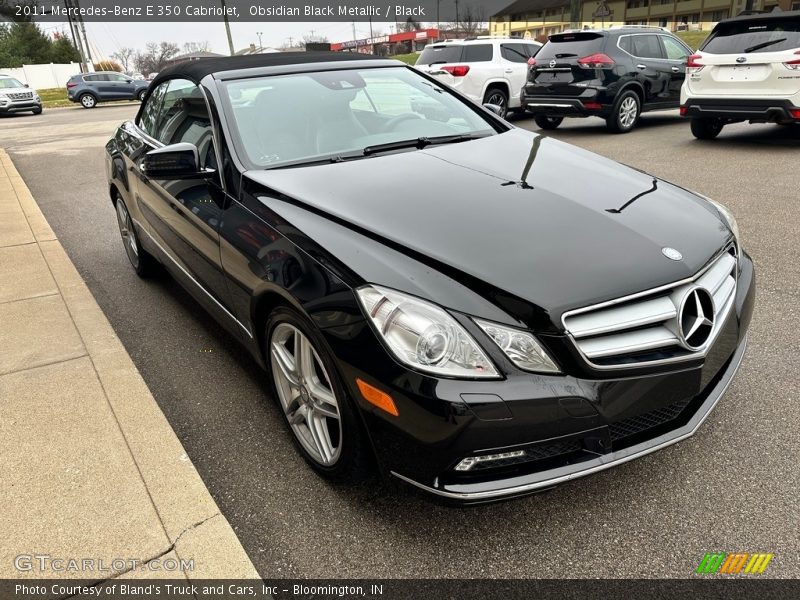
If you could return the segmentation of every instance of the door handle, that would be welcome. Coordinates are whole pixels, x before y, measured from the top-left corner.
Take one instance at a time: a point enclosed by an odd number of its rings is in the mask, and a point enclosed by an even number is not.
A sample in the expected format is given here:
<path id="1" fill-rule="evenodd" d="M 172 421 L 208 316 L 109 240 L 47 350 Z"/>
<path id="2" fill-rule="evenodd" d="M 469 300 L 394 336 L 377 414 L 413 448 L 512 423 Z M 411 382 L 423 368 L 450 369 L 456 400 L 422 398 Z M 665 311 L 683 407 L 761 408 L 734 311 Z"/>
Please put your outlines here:
<path id="1" fill-rule="evenodd" d="M 505 73 L 508 74 L 514 73 L 512 68 L 507 68 L 506 70 L 505 68 Z"/>
<path id="2" fill-rule="evenodd" d="M 672 66 L 671 69 L 673 73 L 679 73 L 681 70 L 681 68 L 677 66 Z"/>
<path id="3" fill-rule="evenodd" d="M 647 69 L 647 66 L 643 64 L 637 64 L 636 67 L 638 69 L 643 70 Z"/>

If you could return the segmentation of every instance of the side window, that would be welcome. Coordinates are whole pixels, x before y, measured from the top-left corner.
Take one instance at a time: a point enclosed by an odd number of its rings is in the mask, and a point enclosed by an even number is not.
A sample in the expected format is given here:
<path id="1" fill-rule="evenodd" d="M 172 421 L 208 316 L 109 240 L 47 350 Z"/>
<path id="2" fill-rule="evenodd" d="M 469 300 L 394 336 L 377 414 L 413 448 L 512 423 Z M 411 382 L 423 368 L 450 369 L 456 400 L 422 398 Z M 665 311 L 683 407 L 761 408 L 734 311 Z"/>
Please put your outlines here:
<path id="1" fill-rule="evenodd" d="M 163 102 L 168 83 L 165 82 L 156 87 L 150 95 L 147 102 L 143 108 L 137 124 L 143 131 L 152 137 L 155 137 L 156 126 L 158 118 Z"/>
<path id="2" fill-rule="evenodd" d="M 85 75 L 83 78 L 85 82 L 90 83 L 96 82 L 100 81 L 100 75 Z"/>
<path id="3" fill-rule="evenodd" d="M 493 46 L 490 44 L 466 44 L 464 48 L 462 59 L 463 61 L 468 63 L 475 62 L 490 62 L 493 58 Z"/>
<path id="4" fill-rule="evenodd" d="M 509 61 L 519 63 L 526 63 L 530 56 L 526 51 L 525 45 L 521 44 L 501 44 L 501 54 L 503 58 Z"/>
<path id="5" fill-rule="evenodd" d="M 640 35 L 632 36 L 633 40 L 633 50 L 632 54 L 637 57 L 642 58 L 657 59 L 664 58 L 659 40 L 660 36 L 649 34 Z"/>
<path id="6" fill-rule="evenodd" d="M 672 38 L 665 36 L 660 36 L 662 41 L 667 58 L 671 60 L 685 60 L 689 55 L 686 48 L 681 44 Z"/>
<path id="7" fill-rule="evenodd" d="M 541 47 L 536 45 L 530 44 L 525 44 L 524 46 L 528 57 L 535 57 Z"/>
<path id="8" fill-rule="evenodd" d="M 125 76 L 120 74 L 111 74 L 113 75 L 108 75 L 108 76 L 111 81 L 124 82 L 125 82 L 129 79 Z"/>
<path id="9" fill-rule="evenodd" d="M 163 107 L 159 114 L 158 121 L 154 137 L 166 145 L 184 142 L 194 144 L 198 149 L 201 166 L 206 166 L 209 162 L 214 160 L 212 126 L 204 96 L 198 86 L 188 80 L 174 79 L 168 82 L 164 98 Z"/>
<path id="10" fill-rule="evenodd" d="M 622 36 L 619 41 L 619 47 L 624 51 L 630 54 L 633 54 L 633 45 L 631 36 Z"/>

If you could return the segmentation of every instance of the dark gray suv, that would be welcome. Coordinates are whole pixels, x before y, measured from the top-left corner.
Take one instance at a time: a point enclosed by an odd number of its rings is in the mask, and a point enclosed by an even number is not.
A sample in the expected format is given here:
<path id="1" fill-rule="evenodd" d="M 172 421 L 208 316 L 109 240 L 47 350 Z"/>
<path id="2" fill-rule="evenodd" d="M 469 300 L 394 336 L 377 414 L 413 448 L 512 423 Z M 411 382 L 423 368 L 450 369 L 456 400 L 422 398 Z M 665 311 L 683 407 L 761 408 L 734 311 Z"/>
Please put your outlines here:
<path id="1" fill-rule="evenodd" d="M 94 108 L 98 102 L 118 100 L 143 100 L 150 82 L 143 80 L 136 80 L 119 72 L 95 72 L 75 75 L 69 79 L 66 85 L 69 100 L 80 103 L 84 108 Z"/>

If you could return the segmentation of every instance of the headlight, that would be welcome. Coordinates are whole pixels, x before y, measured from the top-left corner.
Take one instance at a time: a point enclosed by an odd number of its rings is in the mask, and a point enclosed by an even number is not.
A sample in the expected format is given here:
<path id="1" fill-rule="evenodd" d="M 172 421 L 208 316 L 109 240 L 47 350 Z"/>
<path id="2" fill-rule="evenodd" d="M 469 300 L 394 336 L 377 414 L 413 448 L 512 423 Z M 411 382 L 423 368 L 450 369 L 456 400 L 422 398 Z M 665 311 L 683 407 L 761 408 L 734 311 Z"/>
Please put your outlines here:
<path id="1" fill-rule="evenodd" d="M 726 207 L 720 203 L 709 198 L 703 197 L 709 202 L 717 208 L 727 223 L 733 234 L 737 244 L 737 246 L 741 246 L 739 229 L 737 221 L 731 211 Z"/>
<path id="2" fill-rule="evenodd" d="M 534 336 L 524 331 L 476 319 L 475 321 L 517 367 L 527 371 L 550 373 L 558 373 L 560 370 L 539 343 Z"/>
<path id="3" fill-rule="evenodd" d="M 433 304 L 399 292 L 371 285 L 367 285 L 356 290 L 358 298 L 373 325 L 398 360 L 416 369 L 438 375 L 465 378 L 497 378 L 499 374 L 484 352 L 461 325 L 443 309 Z"/>

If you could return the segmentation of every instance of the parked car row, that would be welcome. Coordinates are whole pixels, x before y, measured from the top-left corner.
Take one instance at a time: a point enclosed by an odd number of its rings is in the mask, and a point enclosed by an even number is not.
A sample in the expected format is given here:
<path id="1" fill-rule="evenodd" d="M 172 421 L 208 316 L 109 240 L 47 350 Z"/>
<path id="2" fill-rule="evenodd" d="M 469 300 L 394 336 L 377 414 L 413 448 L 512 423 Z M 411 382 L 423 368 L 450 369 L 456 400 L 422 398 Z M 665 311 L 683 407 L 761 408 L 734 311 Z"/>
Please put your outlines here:
<path id="1" fill-rule="evenodd" d="M 530 112 L 541 129 L 555 129 L 568 117 L 603 117 L 610 132 L 625 133 L 634 129 L 642 112 L 680 108 L 680 114 L 691 119 L 691 131 L 699 139 L 715 138 L 726 124 L 744 121 L 787 124 L 800 123 L 800 11 L 748 15 L 719 22 L 696 53 L 670 31 L 658 27 L 632 26 L 595 30 L 569 31 L 551 36 L 543 46 L 528 40 L 494 39 L 446 42 L 428 45 L 417 60 L 417 67 L 454 87 L 475 101 L 497 105 L 502 116 L 511 109 Z"/>

